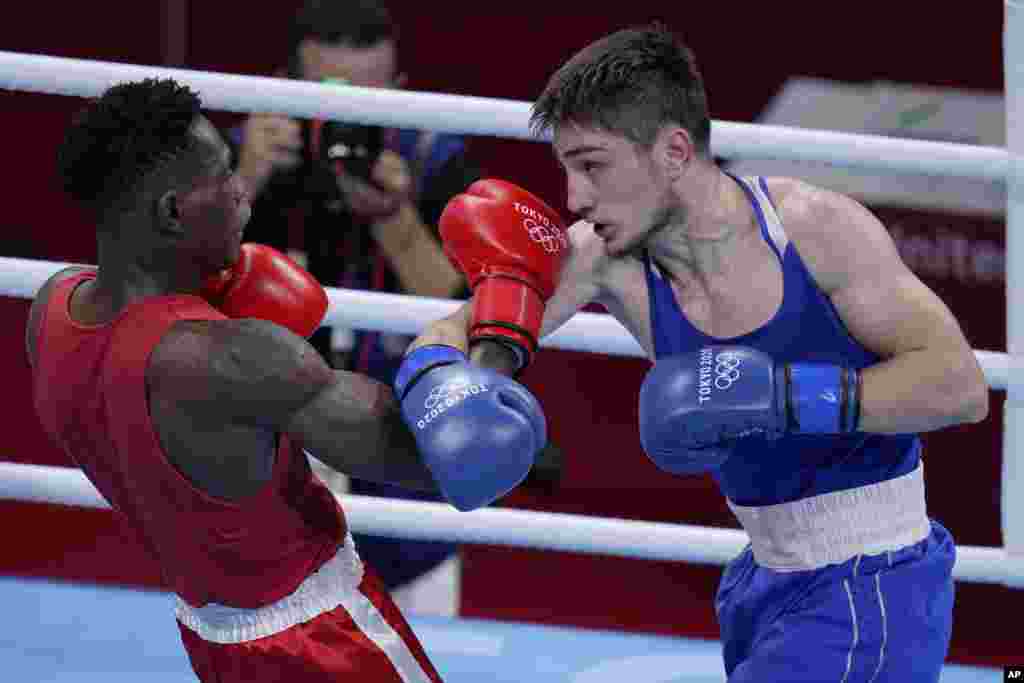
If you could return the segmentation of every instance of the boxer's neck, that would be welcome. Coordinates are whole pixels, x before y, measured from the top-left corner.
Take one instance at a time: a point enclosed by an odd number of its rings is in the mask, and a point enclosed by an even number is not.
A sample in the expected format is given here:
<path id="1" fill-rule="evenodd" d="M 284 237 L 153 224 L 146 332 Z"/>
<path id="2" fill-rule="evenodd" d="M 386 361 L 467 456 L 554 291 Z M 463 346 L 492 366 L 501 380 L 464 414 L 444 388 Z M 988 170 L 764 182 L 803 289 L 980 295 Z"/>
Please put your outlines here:
<path id="1" fill-rule="evenodd" d="M 748 201 L 737 183 L 715 167 L 690 181 L 690 186 L 685 193 L 680 193 L 680 206 L 674 221 L 651 240 L 647 248 L 658 266 L 677 282 L 701 281 L 729 275 L 743 262 L 742 253 L 757 229 L 756 219 Z"/>
<path id="2" fill-rule="evenodd" d="M 136 254 L 110 240 L 100 239 L 98 243 L 98 267 L 97 276 L 91 287 L 83 292 L 83 302 L 90 302 L 98 314 L 105 312 L 114 317 L 123 308 L 136 300 L 169 294 L 194 294 L 200 291 L 202 280 L 191 264 L 165 264 L 151 253 L 144 255 Z"/>

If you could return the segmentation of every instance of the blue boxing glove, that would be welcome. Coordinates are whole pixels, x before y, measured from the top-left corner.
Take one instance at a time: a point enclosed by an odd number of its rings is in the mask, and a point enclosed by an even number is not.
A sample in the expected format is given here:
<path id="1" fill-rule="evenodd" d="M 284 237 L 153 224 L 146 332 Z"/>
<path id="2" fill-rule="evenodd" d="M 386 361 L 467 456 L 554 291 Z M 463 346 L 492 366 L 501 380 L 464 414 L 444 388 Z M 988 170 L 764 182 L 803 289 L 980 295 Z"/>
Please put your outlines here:
<path id="1" fill-rule="evenodd" d="M 857 431 L 860 415 L 860 375 L 856 369 L 822 363 L 777 364 L 767 355 L 753 349 L 735 346 L 715 346 L 661 359 L 649 370 L 641 388 L 639 405 L 641 439 L 645 452 L 659 467 L 673 473 L 688 474 L 703 472 L 721 465 L 727 457 L 731 441 L 753 435 L 776 439 L 786 433 L 835 434 Z"/>
<path id="2" fill-rule="evenodd" d="M 403 418 L 415 437 L 423 460 L 445 498 L 460 511 L 470 510 L 489 504 L 515 487 L 528 475 L 536 455 L 546 444 L 546 421 L 539 404 L 527 389 L 513 380 L 490 370 L 472 364 L 462 352 L 450 346 L 429 345 L 415 349 L 407 355 L 399 369 L 394 384 L 395 394 L 401 402 Z"/>

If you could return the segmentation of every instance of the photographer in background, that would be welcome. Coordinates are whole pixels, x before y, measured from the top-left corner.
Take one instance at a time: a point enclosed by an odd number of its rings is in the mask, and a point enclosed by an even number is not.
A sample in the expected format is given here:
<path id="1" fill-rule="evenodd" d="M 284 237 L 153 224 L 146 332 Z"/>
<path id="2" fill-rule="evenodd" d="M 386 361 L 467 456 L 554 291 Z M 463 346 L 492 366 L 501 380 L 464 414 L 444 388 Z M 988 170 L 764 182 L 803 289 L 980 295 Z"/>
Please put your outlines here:
<path id="1" fill-rule="evenodd" d="M 282 247 L 307 260 L 308 268 L 326 284 L 368 288 L 444 298 L 468 295 L 463 277 L 444 255 L 436 234 L 436 222 L 449 198 L 480 177 L 479 170 L 466 158 L 464 142 L 459 136 L 414 130 L 397 130 L 332 122 L 298 121 L 281 116 L 256 114 L 248 118 L 238 136 L 238 171 L 250 190 L 256 212 L 246 238 Z M 295 16 L 290 30 L 288 76 L 307 80 L 340 82 L 363 87 L 398 88 L 406 81 L 397 64 L 397 30 L 386 8 L 374 0 L 308 0 Z M 331 152 L 348 143 L 364 143 L 354 158 L 327 158 Z"/>
<path id="2" fill-rule="evenodd" d="M 325 285 L 444 298 L 466 298 L 470 293 L 461 274 L 444 255 L 435 224 L 448 200 L 479 177 L 479 171 L 466 159 L 464 141 L 458 136 L 413 130 L 392 130 L 335 122 L 301 121 L 280 116 L 254 114 L 228 136 L 236 146 L 237 167 L 253 198 L 253 215 L 244 239 L 267 244 L 289 253 Z M 290 29 L 288 76 L 313 81 L 338 81 L 365 87 L 398 88 L 405 82 L 397 63 L 397 32 L 387 9 L 373 0 L 309 0 L 297 13 Z M 458 563 L 455 545 L 355 535 L 360 555 L 375 568 L 404 610 L 449 615 L 457 610 Z M 322 327 L 310 340 L 334 367 L 359 371 L 390 384 L 411 337 Z M 336 492 L 437 501 L 426 494 L 360 480 L 350 480 L 313 462 L 315 471 Z"/>

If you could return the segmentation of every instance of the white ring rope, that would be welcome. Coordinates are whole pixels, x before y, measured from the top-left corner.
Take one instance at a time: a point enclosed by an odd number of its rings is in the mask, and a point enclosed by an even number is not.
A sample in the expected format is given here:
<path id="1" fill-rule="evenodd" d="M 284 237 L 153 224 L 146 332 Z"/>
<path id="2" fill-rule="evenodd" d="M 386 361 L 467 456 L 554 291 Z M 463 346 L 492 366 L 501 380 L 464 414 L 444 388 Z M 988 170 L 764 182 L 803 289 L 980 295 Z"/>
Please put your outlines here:
<path id="1" fill-rule="evenodd" d="M 356 329 L 414 335 L 422 331 L 428 323 L 451 313 L 464 302 L 339 288 L 326 288 L 331 305 L 322 323 L 326 326 L 342 326 Z M 541 341 L 541 347 L 644 358 L 644 353 L 633 337 L 612 316 L 583 312 L 577 314 L 561 328 Z M 49 275 L 72 264 L 49 261 L 0 257 L 0 296 L 31 298 Z M 1006 353 L 975 350 L 976 355 L 992 389 L 1005 389 L 1010 359 Z"/>
<path id="2" fill-rule="evenodd" d="M 528 126 L 530 103 L 514 100 L 345 86 L 284 79 L 127 64 L 0 51 L 0 89 L 85 97 L 97 96 L 115 83 L 151 77 L 174 78 L 198 91 L 207 109 L 245 113 L 257 111 L 309 118 L 322 118 L 471 135 L 484 135 L 535 140 Z M 1000 180 L 1007 177 L 1009 162 L 1007 150 L 1000 148 L 722 121 L 712 121 L 712 145 L 715 155 L 724 158 L 770 159 L 810 161 L 879 172 L 904 173 Z"/>
<path id="3" fill-rule="evenodd" d="M 344 494 L 339 497 L 351 529 L 355 532 L 392 537 L 509 546 L 654 560 L 665 560 L 718 565 L 724 565 L 738 554 L 748 542 L 748 535 L 740 530 L 658 522 L 649 522 L 499 508 L 489 508 L 461 513 L 449 505 Z M 79 469 L 0 462 L 0 499 L 79 506 L 93 508 L 109 508 L 108 504 Z M 1010 556 L 1002 549 L 958 545 L 954 575 L 959 581 L 1002 584 L 1014 587 L 1024 587 L 1024 559 Z"/>
<path id="4" fill-rule="evenodd" d="M 464 302 L 339 288 L 326 288 L 330 303 L 323 325 L 342 326 L 357 329 L 415 335 L 422 331 L 428 323 L 451 313 Z M 541 340 L 541 347 L 634 357 L 645 357 L 642 349 L 624 327 L 610 315 L 580 312 L 554 333 Z M 50 261 L 0 257 L 0 296 L 31 298 L 48 277 L 59 270 L 73 264 Z M 1006 353 L 975 350 L 976 355 L 992 389 L 1005 389 L 1011 359 Z"/>

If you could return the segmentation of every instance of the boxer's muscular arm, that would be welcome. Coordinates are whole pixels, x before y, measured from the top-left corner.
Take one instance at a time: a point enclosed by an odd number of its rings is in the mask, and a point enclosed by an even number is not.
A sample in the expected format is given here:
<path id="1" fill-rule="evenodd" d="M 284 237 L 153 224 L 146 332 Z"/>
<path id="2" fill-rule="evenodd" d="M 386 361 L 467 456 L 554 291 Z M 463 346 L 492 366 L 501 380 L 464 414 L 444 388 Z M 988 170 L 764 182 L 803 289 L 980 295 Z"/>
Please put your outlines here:
<path id="1" fill-rule="evenodd" d="M 885 227 L 867 209 L 848 197 L 793 181 L 777 181 L 780 214 L 793 241 L 820 286 L 828 294 L 852 337 L 883 359 L 877 364 L 862 370 L 861 431 L 895 433 L 921 432 L 984 419 L 988 409 L 988 387 L 976 358 L 954 316 L 938 296 L 924 284 L 906 267 Z"/>
<path id="2" fill-rule="evenodd" d="M 562 269 L 558 286 L 546 306 L 540 333 L 541 338 L 555 331 L 586 305 L 593 302 L 600 303 L 604 290 L 603 278 L 606 272 L 608 257 L 603 241 L 594 233 L 592 224 L 584 221 L 578 221 L 568 228 L 571 251 Z"/>
<path id="3" fill-rule="evenodd" d="M 285 433 L 325 464 L 350 476 L 435 491 L 435 483 L 420 460 L 414 439 L 402 420 L 400 409 L 389 387 L 365 376 L 330 369 L 312 345 L 284 328 L 264 321 L 245 320 L 191 321 L 175 325 L 151 356 L 148 374 L 151 397 L 174 401 L 177 408 L 190 416 L 197 430 L 234 425 Z"/>

